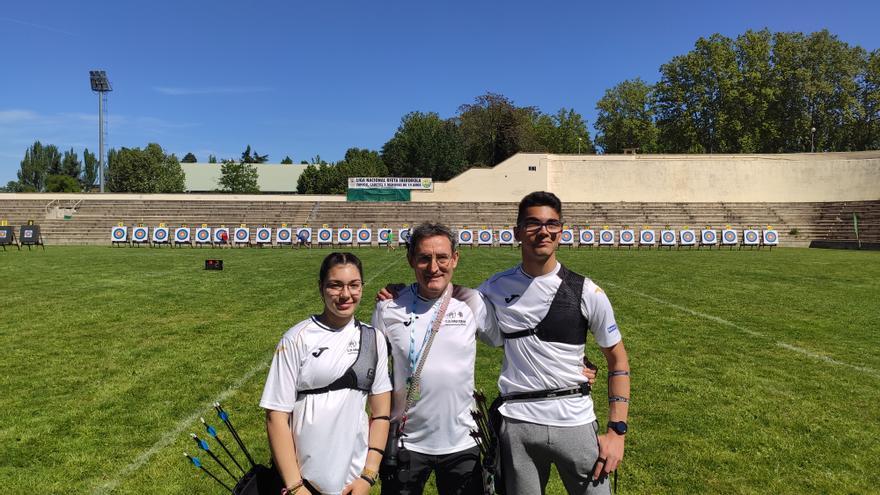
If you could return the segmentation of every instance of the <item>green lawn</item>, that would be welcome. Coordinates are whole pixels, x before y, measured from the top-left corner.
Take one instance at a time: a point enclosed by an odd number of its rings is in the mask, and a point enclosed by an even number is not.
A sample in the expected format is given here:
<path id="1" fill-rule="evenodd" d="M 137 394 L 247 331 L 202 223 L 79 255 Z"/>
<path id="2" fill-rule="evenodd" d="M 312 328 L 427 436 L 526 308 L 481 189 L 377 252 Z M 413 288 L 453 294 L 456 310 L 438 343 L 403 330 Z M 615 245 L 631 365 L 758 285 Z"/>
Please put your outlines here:
<path id="1" fill-rule="evenodd" d="M 85 247 L 51 247 L 44 251 L 0 251 L 0 293 L 3 303 L 0 338 L 0 477 L 5 493 L 222 493 L 183 459 L 182 451 L 197 452 L 188 433 L 203 433 L 198 416 L 218 424 L 209 406 L 219 396 L 257 459 L 269 456 L 258 402 L 275 342 L 287 328 L 320 309 L 316 280 L 319 263 L 328 250 L 254 249 L 222 250 Z M 751 251 L 581 251 L 562 249 L 560 260 L 602 285 L 613 302 L 634 371 L 627 450 L 620 476 L 620 493 L 868 493 L 880 491 L 880 333 L 880 253 L 795 249 Z M 471 286 L 518 261 L 518 252 L 505 249 L 465 249 L 455 281 Z M 412 280 L 401 250 L 361 249 L 369 293 L 389 282 Z M 494 395 L 501 353 L 481 346 L 478 358 L 478 386 Z M 224 258 L 226 271 L 204 272 L 204 258 Z M 367 321 L 374 304 L 369 296 L 358 314 Z M 606 395 L 602 374 L 594 395 Z M 547 492 L 564 493 L 555 478 Z M 587 350 L 594 362 L 602 358 L 597 348 Z M 607 405 L 599 399 L 600 419 L 605 417 Z"/>

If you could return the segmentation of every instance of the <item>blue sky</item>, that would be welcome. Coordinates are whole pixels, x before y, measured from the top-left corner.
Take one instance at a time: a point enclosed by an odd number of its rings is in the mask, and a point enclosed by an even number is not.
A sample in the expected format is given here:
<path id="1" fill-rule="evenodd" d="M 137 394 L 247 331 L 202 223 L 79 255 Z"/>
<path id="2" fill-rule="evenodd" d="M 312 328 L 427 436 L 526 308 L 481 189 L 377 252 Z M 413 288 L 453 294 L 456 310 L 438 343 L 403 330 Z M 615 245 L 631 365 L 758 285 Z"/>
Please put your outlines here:
<path id="1" fill-rule="evenodd" d="M 349 147 L 379 149 L 392 136 L 404 114 L 417 109 L 451 117 L 459 106 L 488 91 L 502 93 L 521 105 L 534 105 L 546 112 L 572 107 L 594 123 L 596 101 L 615 83 L 638 76 L 655 82 L 660 64 L 691 49 L 697 38 L 717 32 L 733 37 L 749 29 L 811 32 L 826 28 L 846 42 L 872 50 L 880 47 L 880 1 L 644 1 L 610 2 L 582 1 L 312 1 L 104 1 L 82 2 L 29 0 L 3 3 L 0 22 L 0 185 L 14 179 L 25 150 L 35 139 L 61 147 L 97 151 L 97 98 L 89 89 L 88 70 L 106 69 L 114 90 L 109 97 L 108 147 L 141 147 L 153 141 L 181 157 L 191 151 L 203 162 L 209 154 L 237 158 L 248 143 L 276 163 L 289 154 L 296 162 L 316 156 L 338 161 Z"/>

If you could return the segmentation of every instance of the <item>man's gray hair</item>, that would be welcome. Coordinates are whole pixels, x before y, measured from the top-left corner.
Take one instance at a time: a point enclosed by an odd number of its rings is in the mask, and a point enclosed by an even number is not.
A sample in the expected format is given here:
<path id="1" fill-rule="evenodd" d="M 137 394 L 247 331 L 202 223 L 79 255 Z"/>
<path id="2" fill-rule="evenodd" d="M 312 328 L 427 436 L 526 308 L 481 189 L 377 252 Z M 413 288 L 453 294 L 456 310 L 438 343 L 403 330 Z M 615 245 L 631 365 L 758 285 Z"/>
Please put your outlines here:
<path id="1" fill-rule="evenodd" d="M 423 222 L 411 230 L 410 235 L 410 240 L 408 244 L 408 256 L 412 257 L 415 254 L 417 245 L 424 239 L 436 236 L 444 236 L 448 238 L 451 244 L 452 252 L 455 252 L 457 248 L 457 242 L 456 237 L 450 228 L 445 225 L 439 223 Z"/>

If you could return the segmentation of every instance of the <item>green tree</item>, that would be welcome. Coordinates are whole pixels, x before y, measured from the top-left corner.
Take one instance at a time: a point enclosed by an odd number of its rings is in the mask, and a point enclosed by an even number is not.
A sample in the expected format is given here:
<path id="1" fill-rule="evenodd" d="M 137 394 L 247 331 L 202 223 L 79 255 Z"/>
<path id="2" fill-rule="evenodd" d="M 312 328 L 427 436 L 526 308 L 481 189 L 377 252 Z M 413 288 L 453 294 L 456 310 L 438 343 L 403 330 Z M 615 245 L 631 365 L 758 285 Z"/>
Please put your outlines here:
<path id="1" fill-rule="evenodd" d="M 403 117 L 395 134 L 382 148 L 382 160 L 387 166 L 389 175 L 401 177 L 430 177 L 436 180 L 446 181 L 467 169 L 467 163 L 462 133 L 454 121 L 441 119 L 437 113 L 411 112 Z"/>
<path id="2" fill-rule="evenodd" d="M 864 150 L 875 149 L 880 149 L 880 48 L 865 55 L 863 69 L 858 79 L 859 84 L 858 95 L 860 109 L 855 131 L 853 135 L 856 149 Z"/>
<path id="3" fill-rule="evenodd" d="M 309 164 L 298 178 L 297 187 L 297 193 L 302 194 L 316 194 L 318 181 L 318 167 L 313 164 Z"/>
<path id="4" fill-rule="evenodd" d="M 254 194 L 260 192 L 258 181 L 258 172 L 256 168 L 253 164 L 242 161 L 236 162 L 232 160 L 224 160 L 221 166 L 221 170 L 222 176 L 218 182 L 223 192 L 247 194 Z"/>
<path id="5" fill-rule="evenodd" d="M 280 164 L 293 164 L 293 160 L 288 156 L 285 156 L 285 158 L 281 160 Z"/>
<path id="6" fill-rule="evenodd" d="M 593 154 L 595 150 L 585 122 L 580 114 L 572 109 L 561 108 L 555 115 L 540 114 L 535 121 L 536 148 L 522 150 L 565 154 L 586 153 Z"/>
<path id="7" fill-rule="evenodd" d="M 218 161 L 216 156 L 212 154 L 209 154 L 208 159 L 208 163 L 217 163 Z"/>
<path id="8" fill-rule="evenodd" d="M 66 175 L 49 175 L 47 177 L 45 186 L 46 192 L 81 192 L 81 185 L 76 178 Z"/>
<path id="9" fill-rule="evenodd" d="M 772 35 L 768 29 L 758 31 L 749 30 L 734 40 L 734 48 L 739 72 L 737 93 L 738 101 L 732 106 L 735 119 L 742 125 L 739 134 L 737 151 L 743 153 L 774 152 L 773 142 L 781 135 L 782 131 L 772 114 L 772 106 L 777 97 L 778 91 L 774 81 L 772 62 Z"/>
<path id="10" fill-rule="evenodd" d="M 138 148 L 122 148 L 118 150 L 112 149 L 108 155 L 108 168 L 106 178 L 107 187 L 110 191 L 117 192 L 162 193 L 184 192 L 185 187 L 185 176 L 179 162 L 174 154 L 167 154 L 157 143 L 150 143 L 142 150 Z"/>
<path id="11" fill-rule="evenodd" d="M 197 163 L 197 159 L 195 155 L 193 153 L 189 152 L 182 158 L 181 163 Z"/>
<path id="12" fill-rule="evenodd" d="M 625 148 L 637 148 L 644 153 L 652 153 L 657 151 L 658 131 L 654 121 L 654 110 L 652 98 L 652 87 L 639 78 L 627 80 L 606 91 L 596 105 L 597 113 L 596 125 L 597 131 L 596 144 L 601 147 L 604 153 L 622 153 Z"/>
<path id="13" fill-rule="evenodd" d="M 516 107 L 513 101 L 502 95 L 493 93 L 487 93 L 476 98 L 474 103 L 460 106 L 458 115 L 467 161 L 472 165 L 483 165 L 494 166 L 520 151 L 536 149 L 537 145 L 534 123 L 540 112 L 534 107 Z"/>
<path id="14" fill-rule="evenodd" d="M 88 191 L 94 186 L 97 180 L 98 176 L 99 163 L 98 162 L 97 157 L 86 148 L 83 154 L 83 170 L 80 179 L 81 185 L 83 190 Z"/>
<path id="15" fill-rule="evenodd" d="M 72 147 L 69 151 L 65 151 L 62 159 L 60 171 L 61 175 L 65 175 L 70 177 L 76 179 L 80 176 L 82 167 L 81 163 L 79 160 L 77 153 L 76 154 Z"/>
<path id="16" fill-rule="evenodd" d="M 252 154 L 250 145 L 247 145 L 246 150 L 242 153 L 240 162 L 252 164 L 253 163 L 264 163 L 268 161 L 268 155 L 259 155 L 254 149 Z"/>
<path id="17" fill-rule="evenodd" d="M 8 181 L 6 186 L 0 188 L 0 192 L 8 192 L 12 193 L 19 192 L 25 192 L 22 185 L 17 181 Z"/>
<path id="18" fill-rule="evenodd" d="M 20 168 L 17 174 L 18 182 L 23 190 L 44 191 L 46 178 L 49 174 L 57 174 L 61 172 L 61 155 L 58 150 L 54 145 L 43 145 L 37 140 L 33 145 L 26 150 L 24 159 L 21 161 Z"/>

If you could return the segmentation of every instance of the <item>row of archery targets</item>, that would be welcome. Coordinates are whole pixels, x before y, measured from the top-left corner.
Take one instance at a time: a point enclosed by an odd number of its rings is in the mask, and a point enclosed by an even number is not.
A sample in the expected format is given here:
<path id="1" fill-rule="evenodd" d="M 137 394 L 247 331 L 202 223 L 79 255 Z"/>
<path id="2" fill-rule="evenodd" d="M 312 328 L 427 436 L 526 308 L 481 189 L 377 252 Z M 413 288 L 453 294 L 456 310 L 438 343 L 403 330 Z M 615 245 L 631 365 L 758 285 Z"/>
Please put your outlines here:
<path id="1" fill-rule="evenodd" d="M 302 244 L 321 246 L 386 246 L 390 244 L 404 244 L 409 240 L 410 226 L 373 228 L 367 226 L 334 228 L 327 226 L 313 228 L 309 226 L 291 227 L 284 225 L 277 227 L 264 225 L 253 228 L 246 225 L 212 227 L 204 224 L 198 227 L 184 225 L 172 227 L 162 224 L 153 228 L 145 225 L 129 226 L 119 224 L 111 228 L 111 245 L 188 246 L 210 247 L 225 246 L 245 247 L 252 246 L 281 247 Z M 698 229 L 687 228 L 675 229 L 667 228 L 659 230 L 645 228 L 638 230 L 627 228 L 616 229 L 566 228 L 560 232 L 560 246 L 577 247 L 657 248 L 704 247 L 754 248 L 778 246 L 779 242 L 778 232 L 771 227 L 738 229 L 727 226 L 719 230 L 709 227 Z M 518 244 L 512 228 L 487 228 L 471 229 L 463 226 L 456 234 L 459 246 L 512 247 Z"/>

